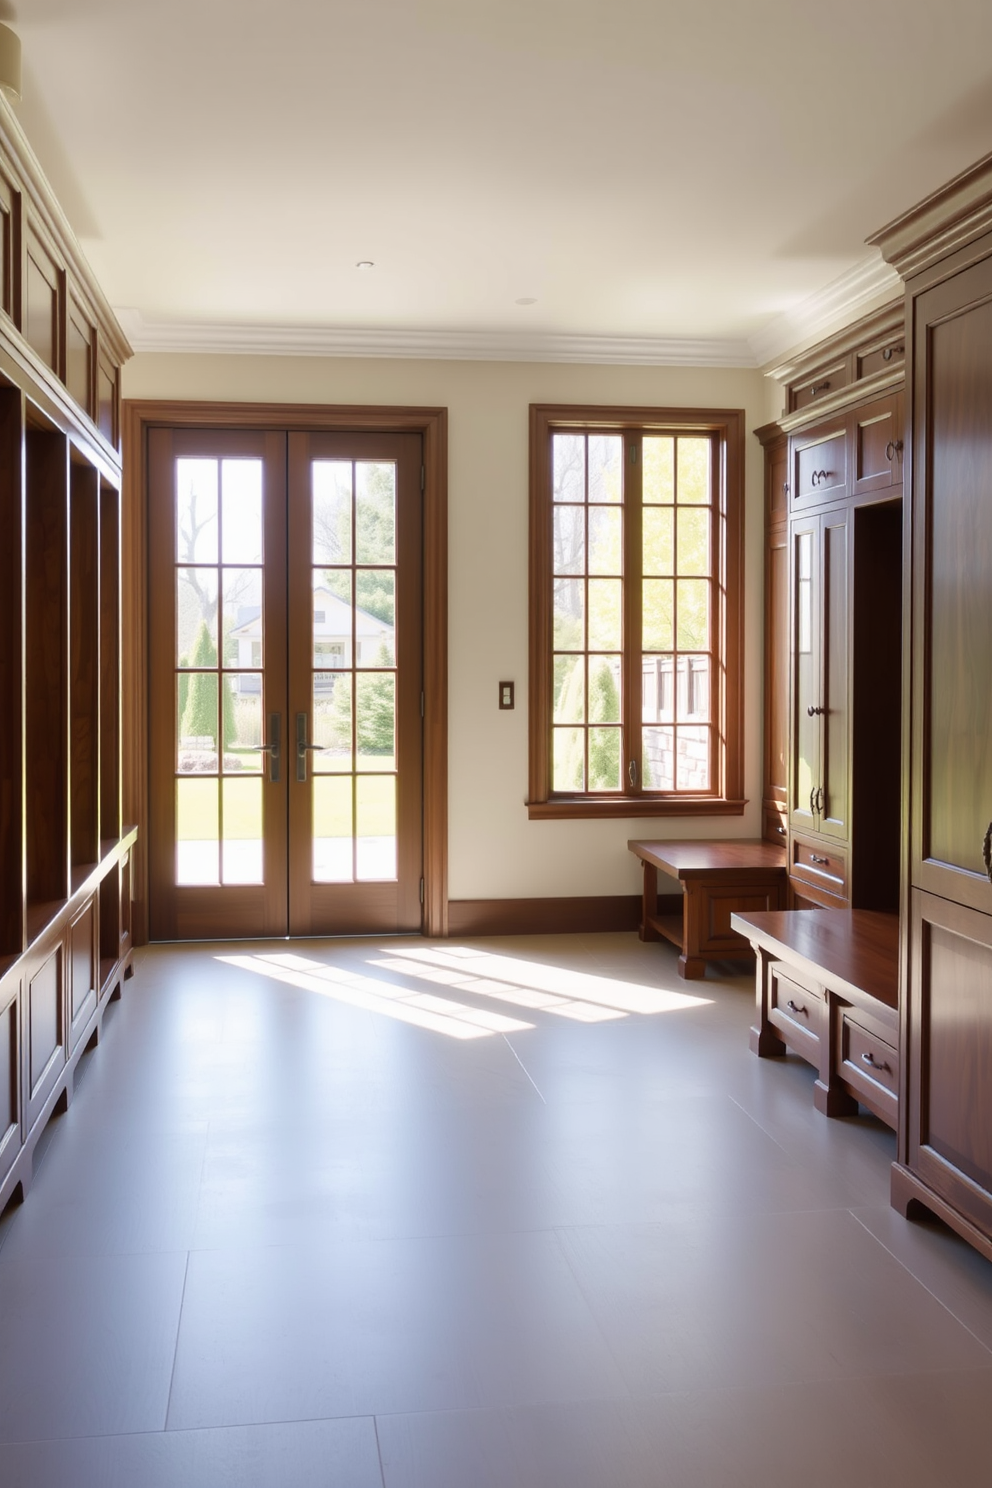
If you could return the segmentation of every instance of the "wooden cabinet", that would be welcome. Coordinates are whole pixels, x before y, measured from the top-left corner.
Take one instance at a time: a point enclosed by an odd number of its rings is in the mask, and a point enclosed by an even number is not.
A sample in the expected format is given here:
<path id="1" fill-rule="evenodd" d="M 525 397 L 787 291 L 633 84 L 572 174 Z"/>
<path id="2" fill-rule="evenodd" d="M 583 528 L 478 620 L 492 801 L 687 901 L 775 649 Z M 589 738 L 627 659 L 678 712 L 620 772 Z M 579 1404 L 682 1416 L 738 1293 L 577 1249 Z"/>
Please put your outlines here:
<path id="1" fill-rule="evenodd" d="M 104 1007 L 130 969 L 130 855 L 136 833 L 122 822 L 120 648 L 121 458 L 119 444 L 119 367 L 129 350 L 7 105 L 0 99 L 0 766 L 0 1209 L 30 1182 L 33 1147 L 54 1109 L 70 1100 L 75 1065 L 99 1034 Z"/>
<path id="2" fill-rule="evenodd" d="M 907 859 L 910 879 L 902 934 L 905 977 L 901 1033 L 904 1060 L 898 1160 L 893 1172 L 893 1203 L 906 1214 L 919 1204 L 933 1210 L 992 1259 L 992 730 L 992 424 L 989 414 L 992 365 L 992 156 L 883 230 L 874 240 L 906 279 L 912 409 L 910 587 L 912 663 L 908 717 Z"/>
<path id="3" fill-rule="evenodd" d="M 789 759 L 789 659 L 788 441 L 775 424 L 755 432 L 765 445 L 765 634 L 763 790 L 763 838 L 782 846 L 787 836 Z"/>

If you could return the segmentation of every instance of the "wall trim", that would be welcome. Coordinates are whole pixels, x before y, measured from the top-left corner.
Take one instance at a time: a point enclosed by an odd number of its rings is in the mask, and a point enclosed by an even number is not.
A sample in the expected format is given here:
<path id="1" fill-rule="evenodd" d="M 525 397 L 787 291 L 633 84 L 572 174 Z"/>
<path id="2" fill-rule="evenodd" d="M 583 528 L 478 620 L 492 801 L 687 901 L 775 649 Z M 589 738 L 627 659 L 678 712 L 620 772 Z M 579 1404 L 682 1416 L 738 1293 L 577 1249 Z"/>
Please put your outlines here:
<path id="1" fill-rule="evenodd" d="M 135 352 L 437 360 L 454 360 L 753 368 L 758 364 L 746 339 L 736 339 L 584 335 L 532 332 L 413 330 L 152 321 L 135 309 L 121 307 L 115 312 Z"/>
<path id="2" fill-rule="evenodd" d="M 642 895 L 636 894 L 611 896 L 460 900 L 449 902 L 448 935 L 461 937 L 495 935 L 586 933 L 636 930 L 640 924 Z M 660 914 L 682 914 L 683 896 L 659 896 L 658 902 Z"/>
<path id="3" fill-rule="evenodd" d="M 749 348 L 756 363 L 764 370 L 825 337 L 891 300 L 903 291 L 903 282 L 899 275 L 882 257 L 877 248 L 824 286 L 763 326 L 749 338 Z"/>
<path id="4" fill-rule="evenodd" d="M 447 933 L 448 824 L 447 591 L 447 409 L 434 408 L 234 403 L 125 399 L 122 410 L 123 446 L 122 551 L 123 574 L 122 679 L 124 706 L 124 808 L 127 825 L 140 824 L 135 880 L 134 943 L 147 940 L 148 887 L 147 868 L 148 777 L 146 434 L 150 426 L 406 432 L 419 432 L 423 437 L 424 481 L 424 810 L 423 855 L 424 897 L 423 934 L 441 938 Z"/>

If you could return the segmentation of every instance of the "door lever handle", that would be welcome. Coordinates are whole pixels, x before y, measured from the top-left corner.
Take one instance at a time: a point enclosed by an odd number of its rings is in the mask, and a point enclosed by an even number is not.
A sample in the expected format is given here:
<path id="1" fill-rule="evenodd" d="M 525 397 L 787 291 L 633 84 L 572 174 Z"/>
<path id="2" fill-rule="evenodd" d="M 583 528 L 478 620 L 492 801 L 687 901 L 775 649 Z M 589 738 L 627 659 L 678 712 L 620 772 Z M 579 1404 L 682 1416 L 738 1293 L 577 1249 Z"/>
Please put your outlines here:
<path id="1" fill-rule="evenodd" d="M 269 728 L 268 733 L 269 743 L 251 747 L 250 752 L 259 752 L 268 756 L 269 776 L 270 783 L 279 783 L 281 776 L 281 713 L 271 713 L 269 719 Z"/>
<path id="2" fill-rule="evenodd" d="M 307 754 L 313 752 L 324 752 L 327 747 L 317 745 L 307 739 L 308 726 L 308 715 L 304 712 L 296 714 L 296 778 L 298 783 L 305 783 L 308 777 L 307 764 Z"/>

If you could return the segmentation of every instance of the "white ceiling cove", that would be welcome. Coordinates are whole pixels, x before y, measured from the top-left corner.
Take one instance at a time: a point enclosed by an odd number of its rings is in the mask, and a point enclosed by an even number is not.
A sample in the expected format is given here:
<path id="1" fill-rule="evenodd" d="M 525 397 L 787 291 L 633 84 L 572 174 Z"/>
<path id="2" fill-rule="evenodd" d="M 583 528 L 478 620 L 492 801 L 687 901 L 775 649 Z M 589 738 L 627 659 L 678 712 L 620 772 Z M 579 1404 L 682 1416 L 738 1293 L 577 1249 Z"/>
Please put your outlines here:
<path id="1" fill-rule="evenodd" d="M 635 361 L 764 362 L 828 322 L 840 303 L 866 308 L 893 284 L 864 245 L 864 237 L 992 148 L 992 7 L 987 0 L 677 0 L 239 0 L 1 0 L 0 14 L 22 37 L 25 95 L 17 113 L 100 281 L 137 346 Z"/>

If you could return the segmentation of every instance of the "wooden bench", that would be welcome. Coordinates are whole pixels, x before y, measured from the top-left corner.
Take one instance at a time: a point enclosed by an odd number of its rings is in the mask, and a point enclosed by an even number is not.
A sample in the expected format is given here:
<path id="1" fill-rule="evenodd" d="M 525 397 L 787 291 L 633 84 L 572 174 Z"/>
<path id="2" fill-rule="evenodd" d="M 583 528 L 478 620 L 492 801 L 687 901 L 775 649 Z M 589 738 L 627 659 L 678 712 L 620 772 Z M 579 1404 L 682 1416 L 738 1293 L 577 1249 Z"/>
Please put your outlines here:
<path id="1" fill-rule="evenodd" d="M 818 1069 L 813 1104 L 827 1116 L 854 1115 L 859 1101 L 894 1129 L 897 1123 L 899 1062 L 898 999 L 898 916 L 871 910 L 806 910 L 732 915 L 735 928 L 749 939 L 757 957 L 756 982 L 757 1021 L 751 1033 L 751 1049 L 761 1057 L 781 1056 L 790 1048 Z"/>
<path id="2" fill-rule="evenodd" d="M 640 935 L 642 940 L 668 939 L 681 949 L 677 970 L 684 979 L 703 977 L 707 961 L 754 957 L 747 937 L 736 932 L 731 925 L 732 913 L 779 909 L 787 902 L 786 848 L 760 840 L 714 841 L 630 841 L 627 848 L 643 861 L 643 901 Z M 660 913 L 657 890 L 659 870 L 682 883 L 682 903 L 671 900 Z"/>

